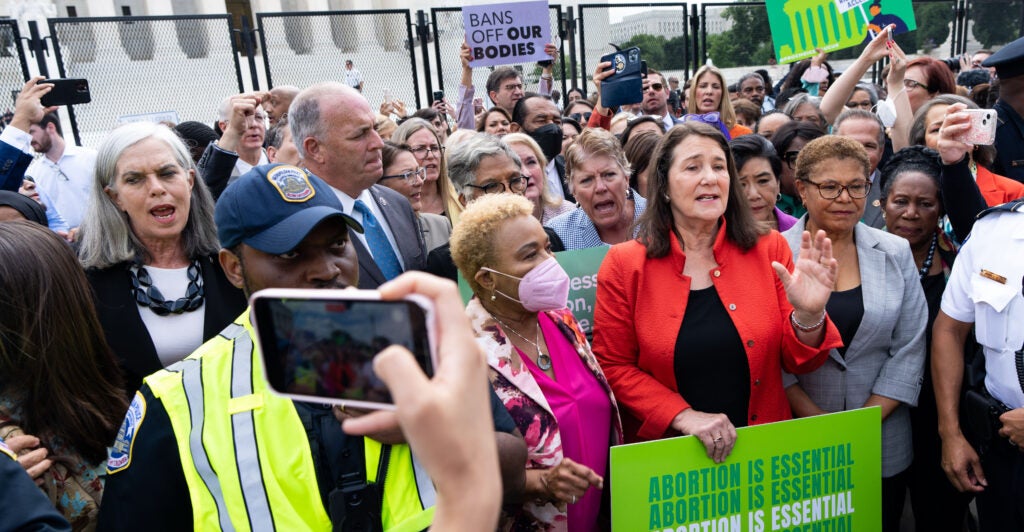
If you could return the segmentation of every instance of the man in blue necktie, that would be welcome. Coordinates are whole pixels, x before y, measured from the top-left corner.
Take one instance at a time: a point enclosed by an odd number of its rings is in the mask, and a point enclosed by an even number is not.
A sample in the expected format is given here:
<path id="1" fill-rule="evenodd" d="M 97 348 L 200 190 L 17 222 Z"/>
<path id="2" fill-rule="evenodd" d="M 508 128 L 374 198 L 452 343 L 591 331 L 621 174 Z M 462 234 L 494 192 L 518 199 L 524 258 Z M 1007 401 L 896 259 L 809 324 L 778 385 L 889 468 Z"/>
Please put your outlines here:
<path id="1" fill-rule="evenodd" d="M 425 269 L 426 251 L 414 212 L 404 196 L 386 187 L 376 185 L 383 172 L 381 153 L 383 142 L 374 129 L 375 116 L 366 99 L 354 89 L 337 82 L 325 82 L 308 87 L 295 98 L 289 110 L 289 122 L 294 143 L 308 170 L 328 183 L 343 205 L 345 212 L 361 223 L 366 232 L 351 234 L 356 247 L 360 267 L 359 288 L 374 288 L 404 271 Z"/>

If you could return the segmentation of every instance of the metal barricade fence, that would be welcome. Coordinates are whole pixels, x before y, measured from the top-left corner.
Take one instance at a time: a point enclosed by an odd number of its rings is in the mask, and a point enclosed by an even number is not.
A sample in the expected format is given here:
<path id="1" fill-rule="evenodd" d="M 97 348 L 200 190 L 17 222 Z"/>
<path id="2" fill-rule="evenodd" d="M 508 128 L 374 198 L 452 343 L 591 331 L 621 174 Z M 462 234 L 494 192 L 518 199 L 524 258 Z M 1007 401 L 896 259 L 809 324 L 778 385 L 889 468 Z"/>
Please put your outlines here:
<path id="1" fill-rule="evenodd" d="M 461 8 L 432 8 L 431 13 L 434 35 L 435 57 L 438 73 L 439 90 L 444 91 L 449 102 L 457 107 L 456 91 L 461 81 L 462 67 L 460 54 L 461 46 L 465 39 L 465 32 Z M 555 65 L 553 88 L 559 90 L 564 95 L 567 89 L 565 52 L 559 30 L 562 6 L 553 3 L 549 7 L 549 17 L 552 39 L 559 48 L 559 59 Z M 541 69 L 534 62 L 503 65 L 519 70 L 523 74 L 524 91 L 536 91 Z M 473 73 L 473 84 L 476 89 L 475 95 L 487 101 L 486 80 L 494 68 L 474 68 Z"/>
<path id="2" fill-rule="evenodd" d="M 96 147 L 107 132 L 125 122 L 141 119 L 140 115 L 166 114 L 168 118 L 183 121 L 193 120 L 211 124 L 216 119 L 218 107 L 223 98 L 242 91 L 242 79 L 237 55 L 232 38 L 232 25 L 228 15 L 194 15 L 186 16 L 75 18 L 48 19 L 50 31 L 61 78 L 87 78 L 92 96 L 92 102 L 68 108 L 76 144 Z"/>
<path id="3" fill-rule="evenodd" d="M 260 13 L 256 15 L 268 86 L 293 85 L 303 88 L 321 81 L 345 81 L 345 60 L 352 60 L 355 69 L 360 71 L 364 80 L 363 93 L 375 111 L 384 98 L 385 91 L 390 90 L 394 98 L 404 101 L 411 113 L 421 106 L 419 91 L 420 74 L 416 60 L 410 11 L 394 10 L 341 11 L 290 13 Z"/>
<path id="4" fill-rule="evenodd" d="M 641 50 L 641 58 L 647 62 L 649 67 L 664 72 L 666 77 L 675 75 L 681 79 L 686 78 L 689 70 L 691 44 L 687 3 L 632 3 L 580 4 L 579 35 L 581 55 L 581 79 L 589 94 L 594 86 L 589 82 L 601 57 L 613 51 L 612 44 L 622 47 L 637 45 Z M 641 8 L 647 8 L 642 12 L 636 12 Z"/>
<path id="5" fill-rule="evenodd" d="M 5 114 L 9 111 L 13 113 L 15 95 L 29 78 L 28 67 L 17 22 L 13 20 L 0 20 L 0 115 Z M 0 124 L 0 131 L 6 123 L 5 119 Z"/>

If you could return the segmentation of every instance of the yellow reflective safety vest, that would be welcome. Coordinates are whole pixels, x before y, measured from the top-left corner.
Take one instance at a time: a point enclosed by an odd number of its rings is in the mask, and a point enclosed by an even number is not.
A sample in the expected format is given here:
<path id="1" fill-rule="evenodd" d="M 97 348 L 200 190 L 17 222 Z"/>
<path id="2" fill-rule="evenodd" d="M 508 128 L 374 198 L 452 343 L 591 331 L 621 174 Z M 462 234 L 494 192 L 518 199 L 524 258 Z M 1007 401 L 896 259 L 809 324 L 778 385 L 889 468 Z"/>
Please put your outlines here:
<path id="1" fill-rule="evenodd" d="M 195 530 L 332 530 L 332 523 L 322 503 L 314 463 L 304 426 L 291 400 L 271 394 L 266 384 L 247 310 L 237 320 L 187 358 L 144 379 L 157 399 L 161 401 L 170 419 L 188 488 Z M 403 532 L 428 528 L 432 519 L 436 494 L 427 475 L 415 462 L 407 445 L 394 445 L 390 455 L 383 497 L 382 519 L 384 529 Z M 366 473 L 368 481 L 375 481 L 382 446 L 368 437 L 365 441 Z"/>

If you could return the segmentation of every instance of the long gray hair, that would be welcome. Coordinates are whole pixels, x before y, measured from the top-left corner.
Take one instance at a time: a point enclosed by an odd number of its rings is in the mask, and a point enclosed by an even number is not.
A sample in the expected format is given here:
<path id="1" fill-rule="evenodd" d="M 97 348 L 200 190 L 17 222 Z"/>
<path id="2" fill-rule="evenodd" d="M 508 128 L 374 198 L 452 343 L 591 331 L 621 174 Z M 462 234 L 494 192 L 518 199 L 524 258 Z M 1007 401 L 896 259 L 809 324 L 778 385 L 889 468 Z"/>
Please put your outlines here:
<path id="1" fill-rule="evenodd" d="M 189 150 L 175 133 L 165 126 L 146 122 L 136 122 L 119 127 L 108 136 L 98 150 L 95 169 L 95 176 L 87 215 L 81 226 L 81 245 L 79 249 L 79 259 L 84 268 L 106 268 L 122 262 L 138 260 L 144 262 L 149 258 L 147 249 L 132 231 L 127 214 L 120 210 L 106 192 L 106 188 L 116 189 L 116 167 L 119 159 L 127 149 L 148 138 L 154 138 L 168 144 L 177 163 L 186 171 L 195 169 Z M 212 197 L 201 177 L 197 176 L 192 187 L 189 215 L 182 233 L 184 249 L 189 258 L 216 253 L 220 248 L 213 216 L 214 204 Z"/>

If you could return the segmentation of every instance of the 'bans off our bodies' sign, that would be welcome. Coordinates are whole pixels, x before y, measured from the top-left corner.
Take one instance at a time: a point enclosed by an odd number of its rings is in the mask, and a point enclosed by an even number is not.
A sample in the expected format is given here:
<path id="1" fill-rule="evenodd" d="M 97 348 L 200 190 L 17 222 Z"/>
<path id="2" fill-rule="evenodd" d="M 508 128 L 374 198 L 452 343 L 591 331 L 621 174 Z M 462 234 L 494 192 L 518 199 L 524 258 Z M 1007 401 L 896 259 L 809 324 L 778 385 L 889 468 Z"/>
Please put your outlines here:
<path id="1" fill-rule="evenodd" d="M 485 5 L 466 6 L 462 9 L 466 40 L 471 50 L 473 59 L 469 65 L 478 67 L 537 61 L 551 59 L 544 52 L 544 45 L 550 41 L 549 6 L 545 0 Z"/>

